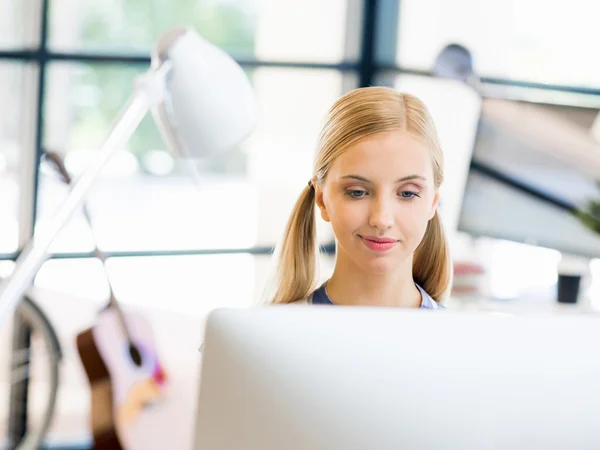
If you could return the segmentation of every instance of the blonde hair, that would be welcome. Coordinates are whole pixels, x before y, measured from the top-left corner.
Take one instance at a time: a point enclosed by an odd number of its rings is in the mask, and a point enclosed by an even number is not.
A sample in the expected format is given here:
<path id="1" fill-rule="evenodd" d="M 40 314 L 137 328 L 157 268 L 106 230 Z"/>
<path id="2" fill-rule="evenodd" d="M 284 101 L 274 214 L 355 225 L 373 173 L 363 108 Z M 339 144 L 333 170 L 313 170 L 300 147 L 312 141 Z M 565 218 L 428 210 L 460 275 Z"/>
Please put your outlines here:
<path id="1" fill-rule="evenodd" d="M 353 90 L 336 101 L 329 111 L 326 122 L 320 133 L 312 183 L 322 183 L 333 161 L 349 147 L 367 136 L 386 131 L 405 130 L 420 140 L 430 149 L 432 156 L 435 188 L 439 188 L 443 181 L 443 156 L 434 123 L 424 103 L 414 96 L 384 87 L 368 87 Z M 290 303 L 307 297 L 317 286 L 317 245 L 314 188 L 309 184 L 303 190 L 295 205 L 287 224 L 280 250 L 277 271 L 277 286 L 272 303 Z M 429 221 L 424 236 L 413 256 L 413 279 L 434 299 L 439 302 L 443 301 L 449 289 L 452 275 L 450 255 L 441 221 L 436 210 L 434 217 Z"/>

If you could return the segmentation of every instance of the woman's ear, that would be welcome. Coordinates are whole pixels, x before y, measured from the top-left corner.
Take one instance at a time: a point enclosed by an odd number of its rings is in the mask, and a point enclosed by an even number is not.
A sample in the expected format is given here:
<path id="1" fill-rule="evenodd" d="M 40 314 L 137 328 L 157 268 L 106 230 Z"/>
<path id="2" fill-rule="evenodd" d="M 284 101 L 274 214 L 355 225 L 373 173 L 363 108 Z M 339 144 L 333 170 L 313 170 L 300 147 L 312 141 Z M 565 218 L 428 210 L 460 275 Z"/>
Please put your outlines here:
<path id="1" fill-rule="evenodd" d="M 436 190 L 433 201 L 429 219 L 430 221 L 434 217 L 438 207 L 440 198 L 439 190 Z"/>
<path id="2" fill-rule="evenodd" d="M 323 189 L 321 185 L 316 183 L 313 180 L 313 187 L 315 190 L 315 202 L 318 207 L 320 211 L 321 216 L 324 221 L 328 222 L 330 221 L 326 205 L 325 205 Z"/>

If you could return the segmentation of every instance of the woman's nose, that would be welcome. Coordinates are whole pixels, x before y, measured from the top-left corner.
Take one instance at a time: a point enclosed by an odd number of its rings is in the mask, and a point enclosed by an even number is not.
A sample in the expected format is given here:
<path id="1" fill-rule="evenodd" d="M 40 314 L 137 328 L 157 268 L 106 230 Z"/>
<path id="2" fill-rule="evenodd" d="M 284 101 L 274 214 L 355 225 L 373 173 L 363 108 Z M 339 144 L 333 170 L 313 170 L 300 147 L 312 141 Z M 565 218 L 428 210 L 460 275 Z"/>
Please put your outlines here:
<path id="1" fill-rule="evenodd" d="M 393 212 L 392 205 L 390 201 L 386 199 L 374 199 L 372 207 L 370 213 L 370 225 L 381 230 L 385 230 L 391 228 L 394 223 L 394 217 Z"/>

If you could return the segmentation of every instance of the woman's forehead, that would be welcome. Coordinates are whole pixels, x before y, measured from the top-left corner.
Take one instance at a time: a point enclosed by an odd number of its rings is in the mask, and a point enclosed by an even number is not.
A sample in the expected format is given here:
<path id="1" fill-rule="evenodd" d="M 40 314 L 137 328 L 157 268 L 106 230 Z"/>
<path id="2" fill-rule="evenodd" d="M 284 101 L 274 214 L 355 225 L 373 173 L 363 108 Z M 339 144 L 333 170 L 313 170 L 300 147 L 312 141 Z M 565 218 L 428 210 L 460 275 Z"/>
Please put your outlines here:
<path id="1" fill-rule="evenodd" d="M 331 176 L 342 177 L 351 172 L 379 180 L 394 180 L 409 175 L 419 175 L 428 179 L 432 179 L 432 163 L 430 150 L 419 140 L 406 131 L 392 131 L 369 136 L 348 147 L 333 162 L 329 172 Z"/>

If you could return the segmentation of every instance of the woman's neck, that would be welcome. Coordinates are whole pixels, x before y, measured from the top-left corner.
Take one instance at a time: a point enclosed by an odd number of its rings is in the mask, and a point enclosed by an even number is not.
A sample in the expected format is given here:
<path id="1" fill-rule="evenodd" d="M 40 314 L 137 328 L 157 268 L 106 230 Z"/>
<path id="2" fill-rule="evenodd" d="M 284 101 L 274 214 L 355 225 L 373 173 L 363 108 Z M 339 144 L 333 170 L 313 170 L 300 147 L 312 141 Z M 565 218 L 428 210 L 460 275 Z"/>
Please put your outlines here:
<path id="1" fill-rule="evenodd" d="M 405 266 L 400 267 L 392 273 L 376 274 L 370 274 L 355 265 L 338 260 L 332 276 L 326 285 L 327 294 L 333 303 L 341 305 L 419 307 L 421 303 L 421 294 L 413 281 L 412 272 L 412 263 L 410 259 Z"/>

